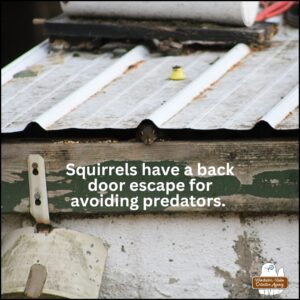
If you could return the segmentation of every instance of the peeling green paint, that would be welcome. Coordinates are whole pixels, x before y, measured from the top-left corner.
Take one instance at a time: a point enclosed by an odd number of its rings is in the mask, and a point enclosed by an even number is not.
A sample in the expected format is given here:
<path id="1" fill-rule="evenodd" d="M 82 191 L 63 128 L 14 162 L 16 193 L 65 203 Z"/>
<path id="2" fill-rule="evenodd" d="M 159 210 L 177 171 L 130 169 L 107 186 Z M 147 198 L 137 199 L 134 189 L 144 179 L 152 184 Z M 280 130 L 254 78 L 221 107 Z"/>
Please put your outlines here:
<path id="1" fill-rule="evenodd" d="M 169 198 L 173 197 L 177 193 L 182 197 L 217 197 L 237 195 L 251 195 L 262 198 L 278 198 L 295 199 L 299 197 L 299 179 L 298 170 L 294 169 L 289 170 L 271 171 L 262 172 L 254 176 L 251 184 L 241 184 L 240 180 L 235 176 L 193 177 L 199 182 L 213 182 L 212 188 L 210 192 L 192 192 L 188 190 L 170 193 Z M 99 197 L 99 193 L 88 191 L 88 182 L 92 180 L 96 177 L 91 177 L 84 181 L 80 176 L 66 176 L 66 169 L 58 172 L 53 172 L 47 173 L 47 177 L 58 177 L 57 181 L 48 181 L 47 184 L 49 203 L 54 206 L 56 210 L 68 209 L 72 208 L 72 212 L 130 212 L 128 207 L 80 207 L 71 207 L 69 200 L 74 197 Z M 126 182 L 125 188 L 123 192 L 118 192 L 119 197 L 132 197 L 139 196 L 140 202 L 140 208 L 143 197 L 165 197 L 165 192 L 139 192 L 138 194 L 129 190 L 128 183 L 134 181 L 144 181 L 148 182 L 171 181 L 177 182 L 181 181 L 187 184 L 192 177 L 184 175 L 184 169 L 189 163 L 181 163 L 170 161 L 161 161 L 159 162 L 146 162 L 150 166 L 178 166 L 180 170 L 180 176 L 162 176 L 140 177 L 140 175 L 127 177 L 116 176 L 98 176 L 98 181 L 110 182 L 114 181 L 118 182 L 122 181 Z M 21 200 L 29 197 L 28 176 L 27 171 L 17 174 L 24 180 L 11 183 L 1 181 L 1 186 L 2 212 L 14 212 L 16 206 L 20 204 Z M 141 174 L 142 161 L 107 161 L 100 164 L 104 166 L 120 166 L 129 163 L 137 168 L 138 174 Z M 163 211 L 166 207 L 151 207 L 148 212 Z M 105 196 L 109 196 L 113 193 L 108 192 Z"/>
<path id="2" fill-rule="evenodd" d="M 14 207 L 19 204 L 20 204 L 21 200 L 25 198 L 29 198 L 29 189 L 28 176 L 28 172 L 23 172 L 19 174 L 18 174 L 22 179 L 22 180 L 11 183 L 1 181 L 1 208 L 2 212 L 14 212 Z"/>
<path id="3" fill-rule="evenodd" d="M 253 177 L 253 185 L 243 185 L 241 189 L 241 194 L 248 194 L 261 197 L 274 197 L 295 198 L 299 196 L 298 184 L 299 180 L 299 174 L 298 170 L 287 170 L 283 171 L 263 172 Z"/>

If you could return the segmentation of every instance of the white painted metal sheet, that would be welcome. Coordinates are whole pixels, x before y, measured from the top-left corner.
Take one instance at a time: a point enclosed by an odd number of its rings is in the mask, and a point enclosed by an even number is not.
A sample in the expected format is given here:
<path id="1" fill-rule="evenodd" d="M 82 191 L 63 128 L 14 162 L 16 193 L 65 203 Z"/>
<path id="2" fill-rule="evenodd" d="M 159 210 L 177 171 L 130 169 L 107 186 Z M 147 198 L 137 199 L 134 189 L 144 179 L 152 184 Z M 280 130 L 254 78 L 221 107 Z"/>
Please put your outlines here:
<path id="1" fill-rule="evenodd" d="M 110 53 L 95 54 L 83 52 L 75 54 L 70 52 L 50 53 L 38 63 L 41 69 L 37 76 L 13 78 L 2 85 L 2 132 L 20 132 L 30 123 L 35 121 L 47 130 L 55 130 L 71 128 L 93 129 L 112 128 L 136 128 L 143 120 L 148 119 L 165 106 L 170 106 L 171 101 L 179 95 L 193 82 L 215 66 L 228 51 L 199 51 L 189 55 L 173 56 L 162 56 L 156 53 L 149 54 L 143 49 L 143 54 L 117 70 L 117 76 L 110 77 L 105 84 L 94 85 L 91 92 L 88 87 L 97 78 L 106 78 L 107 72 L 124 61 L 124 57 L 116 58 Z M 152 120 L 162 128 L 223 129 L 250 129 L 278 105 L 299 83 L 299 46 L 297 40 L 282 40 L 273 42 L 270 47 L 259 51 L 253 51 L 241 60 L 214 83 L 202 92 L 199 85 L 199 94 L 191 100 L 177 107 L 175 102 L 171 117 Z M 281 117 L 282 121 L 275 124 L 271 118 L 266 121 L 277 129 L 295 129 L 300 126 L 296 114 L 300 96 L 296 95 Z M 174 65 L 181 65 L 187 78 L 181 81 L 173 81 L 168 79 Z M 88 89 L 79 102 L 73 103 L 71 95 L 77 96 L 79 92 Z M 61 107 L 62 103 L 68 103 L 63 112 L 56 109 Z M 51 122 L 41 122 L 49 117 Z M 132 49 L 125 55 L 130 56 Z"/>

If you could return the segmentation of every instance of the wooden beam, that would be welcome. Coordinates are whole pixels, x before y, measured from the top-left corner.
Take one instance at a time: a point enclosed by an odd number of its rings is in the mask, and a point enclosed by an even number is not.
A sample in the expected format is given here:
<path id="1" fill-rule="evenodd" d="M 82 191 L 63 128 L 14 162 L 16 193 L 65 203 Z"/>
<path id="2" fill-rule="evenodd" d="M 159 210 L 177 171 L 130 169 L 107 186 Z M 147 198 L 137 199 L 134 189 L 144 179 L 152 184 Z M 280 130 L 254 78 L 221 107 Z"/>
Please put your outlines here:
<path id="1" fill-rule="evenodd" d="M 2 144 L 2 175 L 1 179 L 2 191 L 2 212 L 19 212 L 28 213 L 29 194 L 27 166 L 27 158 L 29 154 L 39 154 L 44 158 L 46 167 L 48 193 L 50 212 L 91 213 L 133 213 L 128 208 L 105 208 L 101 207 L 71 208 L 70 203 L 70 198 L 88 195 L 92 197 L 96 196 L 87 189 L 87 183 L 78 176 L 66 176 L 66 164 L 73 163 L 77 166 L 91 166 L 101 163 L 108 165 L 121 164 L 127 161 L 139 168 L 142 162 L 154 162 L 159 165 L 177 165 L 181 168 L 188 165 L 194 169 L 198 162 L 207 166 L 220 166 L 228 162 L 234 166 L 234 176 L 221 177 L 215 176 L 207 178 L 214 183 L 215 189 L 214 193 L 218 194 L 226 204 L 226 208 L 209 207 L 182 209 L 184 208 L 159 207 L 151 209 L 147 212 L 166 211 L 164 212 L 195 211 L 220 213 L 227 212 L 246 212 L 269 213 L 273 212 L 294 213 L 298 211 L 299 194 L 298 189 L 299 176 L 298 151 L 299 146 L 297 141 L 289 140 L 215 141 L 183 142 L 157 142 L 150 146 L 146 146 L 140 143 L 131 142 L 120 142 L 114 143 L 94 141 L 69 141 L 23 142 L 12 141 Z M 103 177 L 103 181 L 117 180 L 115 178 Z M 133 194 L 125 191 L 122 196 L 133 196 Z M 191 177 L 183 176 L 180 180 L 186 180 Z M 164 181 L 169 178 L 156 178 Z"/>
<path id="2" fill-rule="evenodd" d="M 236 27 L 224 26 L 215 24 L 201 23 L 193 21 L 158 21 L 115 19 L 98 19 L 71 18 L 63 14 L 45 22 L 44 26 L 47 33 L 51 38 L 76 38 L 74 39 L 85 38 L 94 40 L 108 38 L 112 40 L 138 40 L 151 41 L 154 39 L 163 40 L 167 40 L 171 39 L 178 42 L 189 41 L 208 42 L 218 44 L 228 44 L 233 45 L 238 43 L 255 44 L 264 44 L 271 40 L 273 36 L 277 31 L 277 25 L 269 23 L 258 23 L 249 28 L 245 27 Z"/>

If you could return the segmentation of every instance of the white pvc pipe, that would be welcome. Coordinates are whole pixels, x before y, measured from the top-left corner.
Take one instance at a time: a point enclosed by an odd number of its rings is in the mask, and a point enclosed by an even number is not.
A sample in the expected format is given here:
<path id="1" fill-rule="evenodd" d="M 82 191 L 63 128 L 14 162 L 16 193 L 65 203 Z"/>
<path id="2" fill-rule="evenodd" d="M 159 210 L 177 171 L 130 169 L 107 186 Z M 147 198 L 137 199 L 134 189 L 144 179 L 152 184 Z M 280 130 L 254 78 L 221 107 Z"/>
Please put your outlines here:
<path id="1" fill-rule="evenodd" d="M 24 70 L 28 67 L 36 63 L 40 60 L 47 56 L 48 52 L 49 44 L 48 40 L 46 40 L 30 50 L 3 68 L 1 70 L 1 85 L 3 85 L 13 78 L 13 75 L 20 71 Z"/>
<path id="2" fill-rule="evenodd" d="M 172 19 L 197 20 L 200 22 L 209 22 L 230 24 L 244 26 L 251 26 L 254 24 L 259 5 L 259 1 L 69 1 L 65 3 L 61 2 L 62 9 L 67 14 L 72 16 L 91 17 L 108 17 L 112 18 L 117 17 L 147 19 Z"/>
<path id="3" fill-rule="evenodd" d="M 57 104 L 34 120 L 36 122 L 42 127 L 46 129 L 59 119 L 81 104 L 104 87 L 114 80 L 119 77 L 132 65 L 144 60 L 149 53 L 147 49 L 143 46 L 137 46 L 130 51 L 119 59 L 112 65 L 107 68 L 92 80 L 75 91 L 68 96 Z"/>
<path id="4" fill-rule="evenodd" d="M 262 120 L 268 123 L 274 128 L 283 120 L 287 117 L 287 115 L 299 106 L 299 85 L 297 85 L 271 110 L 260 120 Z"/>
<path id="5" fill-rule="evenodd" d="M 208 88 L 217 81 L 228 71 L 236 64 L 246 56 L 250 53 L 250 49 L 247 45 L 243 44 L 239 44 L 235 46 L 197 78 L 183 89 L 175 96 L 168 101 L 156 111 L 150 115 L 149 119 L 151 120 L 159 127 L 166 122 L 181 110 L 197 96 Z"/>

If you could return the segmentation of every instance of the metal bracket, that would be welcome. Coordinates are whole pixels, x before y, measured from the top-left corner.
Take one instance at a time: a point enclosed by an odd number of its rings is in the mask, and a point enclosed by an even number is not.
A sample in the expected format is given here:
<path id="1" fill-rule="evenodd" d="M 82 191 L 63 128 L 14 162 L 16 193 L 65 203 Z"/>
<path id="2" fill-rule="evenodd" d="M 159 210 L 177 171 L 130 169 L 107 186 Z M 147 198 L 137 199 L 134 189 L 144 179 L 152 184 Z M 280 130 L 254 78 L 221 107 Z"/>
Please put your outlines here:
<path id="1" fill-rule="evenodd" d="M 33 217 L 37 223 L 50 224 L 49 209 L 48 205 L 47 190 L 46 181 L 45 166 L 44 159 L 40 155 L 32 154 L 34 155 L 29 155 L 28 160 L 28 172 L 29 180 L 30 202 L 30 212 Z"/>

